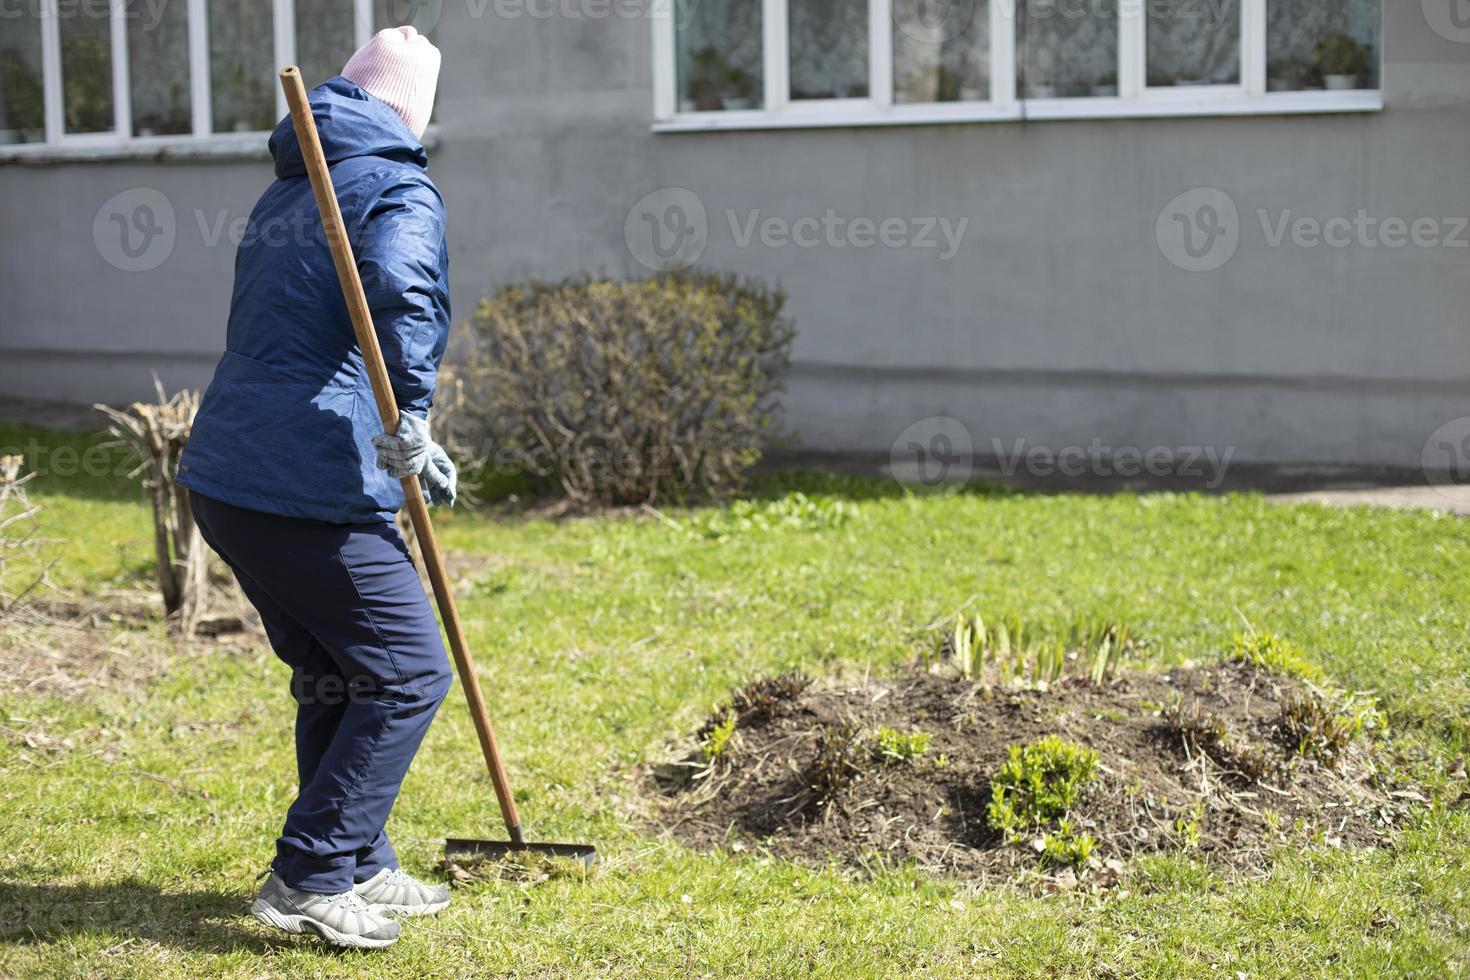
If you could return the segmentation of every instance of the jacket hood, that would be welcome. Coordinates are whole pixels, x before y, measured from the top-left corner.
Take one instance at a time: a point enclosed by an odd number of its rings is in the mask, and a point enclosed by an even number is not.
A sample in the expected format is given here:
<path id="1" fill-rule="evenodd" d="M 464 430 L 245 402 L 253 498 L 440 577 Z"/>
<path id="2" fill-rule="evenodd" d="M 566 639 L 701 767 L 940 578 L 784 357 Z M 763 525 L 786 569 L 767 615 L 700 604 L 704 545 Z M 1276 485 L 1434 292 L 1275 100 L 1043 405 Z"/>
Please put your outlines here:
<path id="1" fill-rule="evenodd" d="M 427 156 L 424 148 L 395 110 L 379 99 L 341 76 L 337 76 L 312 89 L 308 97 L 328 165 L 353 157 L 376 156 L 409 164 L 427 170 Z M 304 159 L 289 113 L 275 128 L 269 140 L 269 148 L 275 162 L 276 178 L 298 177 L 306 174 Z"/>

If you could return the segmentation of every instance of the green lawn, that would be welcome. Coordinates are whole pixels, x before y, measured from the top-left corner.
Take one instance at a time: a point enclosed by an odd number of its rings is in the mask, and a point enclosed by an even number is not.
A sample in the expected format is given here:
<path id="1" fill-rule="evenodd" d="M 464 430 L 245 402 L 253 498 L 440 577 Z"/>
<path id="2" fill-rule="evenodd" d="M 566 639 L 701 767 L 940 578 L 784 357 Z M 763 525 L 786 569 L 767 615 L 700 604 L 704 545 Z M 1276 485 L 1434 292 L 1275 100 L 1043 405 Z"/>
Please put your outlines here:
<path id="1" fill-rule="evenodd" d="M 177 651 L 164 674 L 142 690 L 96 689 L 72 702 L 18 694 L 0 702 L 0 975 L 586 975 L 1464 976 L 1470 969 L 1470 818 L 1444 763 L 1470 748 L 1470 606 L 1465 597 L 1470 522 L 1433 514 L 1276 505 L 1256 496 L 1051 496 L 984 493 L 905 494 L 878 484 L 794 477 L 762 486 L 770 498 L 795 485 L 842 500 L 847 517 L 748 526 L 721 513 L 668 511 L 668 520 L 617 518 L 556 521 L 455 512 L 441 526 L 463 581 L 463 611 L 531 835 L 544 839 L 596 841 L 606 859 L 590 880 L 480 886 L 381 954 L 337 954 L 310 940 L 276 935 L 243 915 L 294 787 L 287 671 L 261 643 Z M 1229 880 L 1178 856 L 1131 867 L 1124 888 L 1102 897 L 968 886 L 899 868 L 862 874 L 741 855 L 698 855 L 646 831 L 643 764 L 663 758 L 739 680 L 786 668 L 883 671 L 917 656 L 932 635 L 925 628 L 963 607 L 1060 626 L 1080 616 L 1126 620 L 1160 664 L 1221 655 L 1245 620 L 1293 639 L 1343 685 L 1380 692 L 1398 729 L 1401 755 L 1439 799 L 1388 851 L 1290 851 L 1264 880 Z M 41 478 L 35 488 L 60 557 L 56 578 L 78 591 L 138 585 L 149 573 L 149 528 L 139 492 L 114 476 Z M 409 870 L 428 875 L 443 835 L 496 836 L 499 818 L 457 690 L 433 726 L 389 825 Z M 1 445 L 87 442 L 0 427 Z"/>

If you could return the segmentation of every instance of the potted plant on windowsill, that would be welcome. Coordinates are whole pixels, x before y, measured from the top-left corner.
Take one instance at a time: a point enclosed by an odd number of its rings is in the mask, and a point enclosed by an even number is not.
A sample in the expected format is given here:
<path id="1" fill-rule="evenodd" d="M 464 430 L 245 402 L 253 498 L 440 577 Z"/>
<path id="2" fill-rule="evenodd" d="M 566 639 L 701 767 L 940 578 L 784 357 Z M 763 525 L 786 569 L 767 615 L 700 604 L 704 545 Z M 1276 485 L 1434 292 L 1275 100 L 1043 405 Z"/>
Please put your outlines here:
<path id="1" fill-rule="evenodd" d="M 723 100 L 723 108 L 728 111 L 748 110 L 754 107 L 753 97 L 754 87 L 754 78 L 750 73 L 742 69 L 731 67 L 726 72 L 725 78 L 728 94 Z"/>
<path id="2" fill-rule="evenodd" d="M 1331 91 L 1351 90 L 1358 87 L 1360 78 L 1367 74 L 1371 53 L 1371 47 L 1342 32 L 1330 32 L 1319 39 L 1315 53 L 1315 60 L 1326 88 Z"/>
<path id="3" fill-rule="evenodd" d="M 1267 91 L 1293 91 L 1305 88 L 1312 73 L 1312 67 L 1302 59 L 1297 57 L 1288 57 L 1270 61 L 1267 70 Z"/>
<path id="4" fill-rule="evenodd" d="M 694 52 L 691 57 L 691 77 L 689 85 L 689 95 L 696 111 L 717 111 L 724 108 L 724 95 L 726 79 L 730 69 L 722 54 L 714 46 L 706 46 Z"/>
<path id="5" fill-rule="evenodd" d="M 935 101 L 944 102 L 953 102 L 961 100 L 961 81 L 957 72 L 945 65 L 940 64 L 935 81 Z"/>
<path id="6" fill-rule="evenodd" d="M 44 140 L 43 88 L 39 75 L 15 52 L 6 52 L 0 59 L 0 88 L 9 93 L 8 104 L 0 113 L 0 144 L 39 142 Z"/>
<path id="7" fill-rule="evenodd" d="M 1091 94 L 1096 97 L 1115 97 L 1118 93 L 1117 75 L 1116 71 L 1110 71 L 1099 75 L 1092 85 Z"/>

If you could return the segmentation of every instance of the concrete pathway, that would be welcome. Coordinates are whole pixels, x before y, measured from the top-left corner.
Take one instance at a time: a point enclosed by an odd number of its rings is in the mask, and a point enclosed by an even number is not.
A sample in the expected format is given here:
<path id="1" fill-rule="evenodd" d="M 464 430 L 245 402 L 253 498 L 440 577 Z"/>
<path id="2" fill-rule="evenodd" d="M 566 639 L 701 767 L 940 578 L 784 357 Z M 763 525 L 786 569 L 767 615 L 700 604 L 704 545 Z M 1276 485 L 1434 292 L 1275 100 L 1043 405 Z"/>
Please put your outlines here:
<path id="1" fill-rule="evenodd" d="M 1403 509 L 1430 509 L 1470 516 L 1470 486 L 1447 486 L 1405 486 L 1323 490 L 1269 495 L 1271 500 L 1287 502 L 1313 502 L 1334 506 L 1373 506 Z"/>

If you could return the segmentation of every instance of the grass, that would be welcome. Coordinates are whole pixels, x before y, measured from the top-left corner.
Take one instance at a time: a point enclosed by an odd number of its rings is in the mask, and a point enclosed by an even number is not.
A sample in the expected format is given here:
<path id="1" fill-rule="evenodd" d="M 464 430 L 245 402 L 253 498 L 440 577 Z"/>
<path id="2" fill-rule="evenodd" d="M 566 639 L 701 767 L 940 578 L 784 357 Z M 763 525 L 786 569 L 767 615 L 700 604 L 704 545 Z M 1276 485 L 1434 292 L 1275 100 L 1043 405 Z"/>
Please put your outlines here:
<path id="1" fill-rule="evenodd" d="M 1054 636 L 1080 620 L 1128 623 L 1157 664 L 1228 655 L 1245 625 L 1291 639 L 1306 660 L 1348 689 L 1375 689 L 1432 790 L 1445 761 L 1470 750 L 1470 610 L 1463 593 L 1470 523 L 1433 514 L 1276 505 L 1256 496 L 1053 496 L 949 492 L 914 496 L 860 480 L 784 476 L 761 486 L 753 499 L 777 502 L 778 520 L 731 519 L 722 507 L 647 519 L 544 520 L 455 512 L 442 520 L 473 646 L 530 833 L 539 839 L 596 841 L 605 861 L 591 877 L 480 884 L 382 955 L 340 955 L 309 941 L 275 935 L 242 916 L 294 788 L 287 672 L 262 645 L 178 651 L 165 674 L 140 691 L 99 689 L 74 702 L 17 695 L 0 702 L 0 976 L 533 975 L 991 976 L 1458 975 L 1470 969 L 1470 819 L 1463 805 L 1436 803 L 1387 851 L 1309 849 L 1285 853 L 1265 880 L 1226 880 L 1187 854 L 1157 856 L 1127 869 L 1121 888 L 1103 896 L 982 889 L 874 861 L 866 871 L 796 866 L 759 854 L 691 854 L 643 829 L 644 763 L 661 759 L 741 683 L 798 668 L 819 678 L 834 671 L 881 671 L 920 655 L 956 614 L 1011 609 Z M 147 584 L 149 527 L 139 492 L 116 477 L 47 475 L 34 485 L 59 551 L 57 579 L 78 591 Z M 499 822 L 468 718 L 455 691 L 430 732 L 389 825 L 408 870 L 429 875 L 443 835 L 496 836 Z M 0 445 L 91 446 L 90 438 L 0 428 Z"/>

